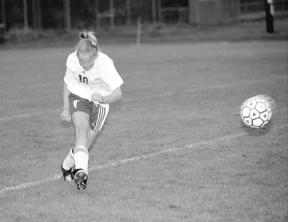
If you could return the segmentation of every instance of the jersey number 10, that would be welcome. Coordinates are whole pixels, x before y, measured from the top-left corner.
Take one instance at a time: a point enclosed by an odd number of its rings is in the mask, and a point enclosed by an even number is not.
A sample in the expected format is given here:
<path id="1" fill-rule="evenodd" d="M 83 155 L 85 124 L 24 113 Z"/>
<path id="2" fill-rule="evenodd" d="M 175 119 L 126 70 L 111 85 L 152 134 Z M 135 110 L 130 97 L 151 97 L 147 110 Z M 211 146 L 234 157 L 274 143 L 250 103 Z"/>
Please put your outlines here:
<path id="1" fill-rule="evenodd" d="M 79 74 L 79 81 L 83 83 L 88 84 L 88 78 Z"/>

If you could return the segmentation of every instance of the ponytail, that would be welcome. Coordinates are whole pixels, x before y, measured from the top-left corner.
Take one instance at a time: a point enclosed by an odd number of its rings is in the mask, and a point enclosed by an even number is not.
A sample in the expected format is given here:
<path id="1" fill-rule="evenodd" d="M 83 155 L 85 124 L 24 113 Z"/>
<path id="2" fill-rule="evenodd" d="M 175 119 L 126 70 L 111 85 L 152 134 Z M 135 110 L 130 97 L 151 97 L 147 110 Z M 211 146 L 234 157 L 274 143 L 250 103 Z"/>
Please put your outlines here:
<path id="1" fill-rule="evenodd" d="M 90 32 L 84 31 L 79 33 L 79 37 L 80 39 L 76 47 L 77 54 L 78 53 L 84 53 L 93 51 L 96 55 L 98 51 L 98 41 L 96 37 L 93 32 Z"/>

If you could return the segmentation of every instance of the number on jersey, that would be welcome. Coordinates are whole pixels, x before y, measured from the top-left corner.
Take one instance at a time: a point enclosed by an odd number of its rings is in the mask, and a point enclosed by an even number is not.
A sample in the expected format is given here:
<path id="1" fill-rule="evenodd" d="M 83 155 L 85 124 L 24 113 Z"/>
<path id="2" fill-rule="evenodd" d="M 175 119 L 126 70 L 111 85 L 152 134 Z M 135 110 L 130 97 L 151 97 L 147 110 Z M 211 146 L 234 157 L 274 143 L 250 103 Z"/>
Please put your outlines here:
<path id="1" fill-rule="evenodd" d="M 79 81 L 83 83 L 88 84 L 88 78 L 84 76 L 83 77 L 80 73 L 78 76 L 79 76 Z"/>

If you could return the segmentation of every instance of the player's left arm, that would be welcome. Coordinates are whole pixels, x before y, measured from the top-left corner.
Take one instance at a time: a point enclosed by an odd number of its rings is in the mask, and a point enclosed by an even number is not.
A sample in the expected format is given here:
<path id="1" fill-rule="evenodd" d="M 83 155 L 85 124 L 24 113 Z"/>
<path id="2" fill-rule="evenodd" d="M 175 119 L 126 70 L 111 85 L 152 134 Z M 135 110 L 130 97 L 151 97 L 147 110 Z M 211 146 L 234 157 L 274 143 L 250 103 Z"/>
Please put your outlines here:
<path id="1" fill-rule="evenodd" d="M 105 74 L 101 80 L 101 78 L 94 80 L 95 84 L 100 86 L 103 90 L 103 92 L 109 92 L 110 93 L 100 94 L 100 92 L 94 91 L 91 96 L 91 100 L 94 101 L 101 103 L 108 104 L 113 103 L 122 98 L 122 93 L 121 86 L 124 82 L 117 71 L 113 61 L 111 59 L 107 59 L 106 63 L 105 64 L 105 70 L 102 71 L 106 73 Z"/>

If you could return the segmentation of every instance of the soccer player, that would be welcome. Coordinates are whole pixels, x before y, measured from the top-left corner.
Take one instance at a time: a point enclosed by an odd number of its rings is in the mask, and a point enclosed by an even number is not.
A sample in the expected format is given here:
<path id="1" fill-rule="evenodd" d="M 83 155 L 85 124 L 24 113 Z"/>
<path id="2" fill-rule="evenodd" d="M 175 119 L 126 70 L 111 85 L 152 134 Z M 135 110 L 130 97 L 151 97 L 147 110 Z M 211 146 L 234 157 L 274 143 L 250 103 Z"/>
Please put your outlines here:
<path id="1" fill-rule="evenodd" d="M 111 58 L 99 50 L 98 42 L 93 32 L 87 32 L 85 31 L 80 33 L 80 39 L 74 51 L 68 57 L 66 63 L 66 71 L 64 79 L 63 102 L 63 110 L 61 114 L 61 119 L 69 122 L 72 120 L 75 131 L 75 145 L 70 149 L 61 166 L 64 180 L 71 181 L 74 179 L 78 190 L 82 189 L 86 190 L 88 175 L 88 169 L 89 149 L 92 145 L 95 138 L 102 128 L 109 111 L 109 104 L 114 102 L 122 98 L 121 86 L 124 82 L 118 73 Z"/>

